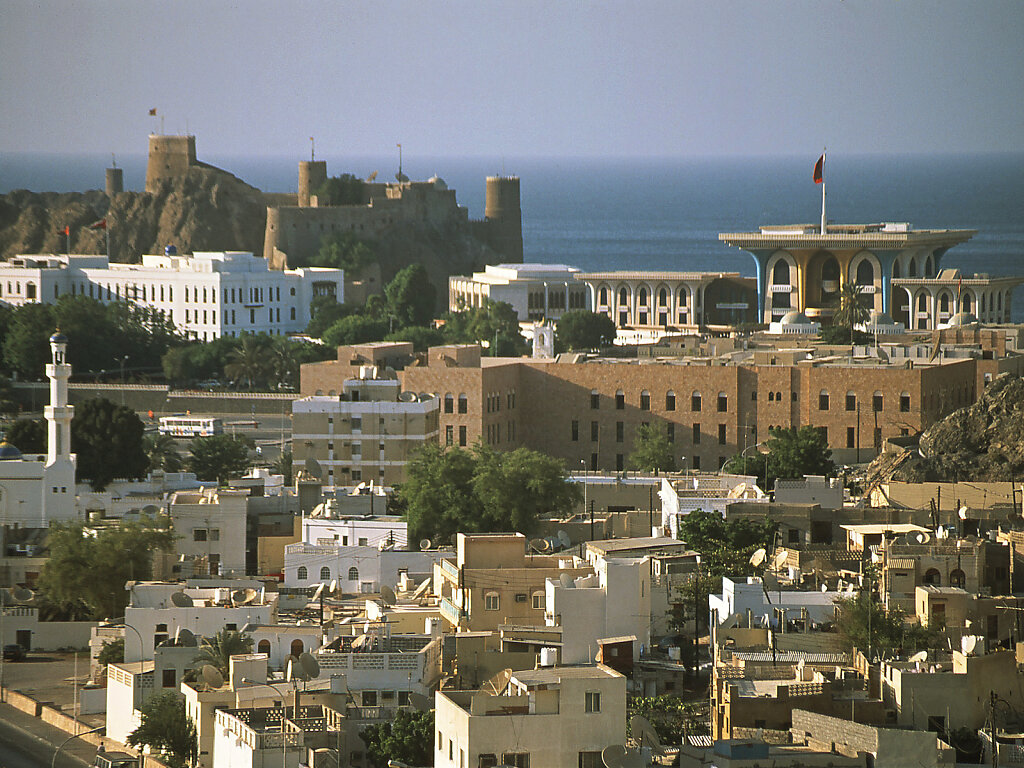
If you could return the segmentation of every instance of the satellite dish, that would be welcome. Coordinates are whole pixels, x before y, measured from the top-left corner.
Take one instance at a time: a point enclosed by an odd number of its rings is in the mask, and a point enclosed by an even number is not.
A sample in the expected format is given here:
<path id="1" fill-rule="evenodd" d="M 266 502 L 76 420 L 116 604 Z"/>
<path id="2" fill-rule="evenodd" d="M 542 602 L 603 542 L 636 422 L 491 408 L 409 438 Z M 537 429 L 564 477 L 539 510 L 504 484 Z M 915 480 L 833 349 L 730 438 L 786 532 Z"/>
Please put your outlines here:
<path id="1" fill-rule="evenodd" d="M 927 661 L 928 657 L 927 649 L 916 653 L 909 657 L 908 661 L 913 662 L 922 662 Z"/>
<path id="2" fill-rule="evenodd" d="M 548 551 L 550 547 L 550 544 L 547 539 L 541 538 L 535 538 L 530 541 L 530 545 L 536 552 L 544 553 Z"/>
<path id="3" fill-rule="evenodd" d="M 935 534 L 937 539 L 941 540 L 945 540 L 948 536 L 948 531 L 945 527 L 939 526 L 936 530 Z"/>
<path id="4" fill-rule="evenodd" d="M 849 595 L 853 594 L 855 590 L 855 586 L 852 582 L 848 584 L 847 584 L 845 588 L 845 593 Z"/>
<path id="5" fill-rule="evenodd" d="M 750 564 L 755 568 L 763 564 L 767 556 L 766 548 L 758 548 L 751 556 L 749 560 Z"/>
<path id="6" fill-rule="evenodd" d="M 400 172 L 395 174 L 396 180 L 403 183 L 409 181 L 409 177 L 403 173 Z"/>
<path id="7" fill-rule="evenodd" d="M 391 607 L 396 604 L 397 600 L 394 590 L 390 586 L 382 585 L 380 589 L 381 597 L 386 606 Z"/>
<path id="8" fill-rule="evenodd" d="M 191 597 L 182 591 L 171 593 L 170 599 L 173 605 L 177 607 L 194 607 L 194 603 Z"/>
<path id="9" fill-rule="evenodd" d="M 631 735 L 640 742 L 641 745 L 647 744 L 656 752 L 664 754 L 664 748 L 655 730 L 648 720 L 636 714 L 630 722 Z"/>
<path id="10" fill-rule="evenodd" d="M 193 632 L 186 628 L 182 627 L 178 627 L 175 634 L 175 645 L 181 647 L 197 647 L 197 640 Z"/>
<path id="11" fill-rule="evenodd" d="M 409 703 L 412 708 L 421 712 L 428 712 L 433 708 L 431 699 L 424 695 L 417 692 L 409 692 Z"/>
<path id="12" fill-rule="evenodd" d="M 512 677 L 513 672 L 511 668 L 505 668 L 493 676 L 481 686 L 481 690 L 485 691 L 490 690 L 495 696 L 500 695 L 504 691 Z"/>
<path id="13" fill-rule="evenodd" d="M 962 642 L 962 650 L 964 654 L 969 655 L 973 653 L 977 647 L 979 638 L 974 635 L 968 635 L 963 637 Z"/>
<path id="14" fill-rule="evenodd" d="M 287 656 L 286 676 L 286 680 L 290 682 L 299 680 L 304 681 L 309 678 L 303 666 L 297 658 L 293 655 Z"/>
<path id="15" fill-rule="evenodd" d="M 968 509 L 966 506 L 962 506 L 958 511 L 958 515 L 961 520 L 966 520 L 968 515 Z"/>
<path id="16" fill-rule="evenodd" d="M 241 590 L 244 592 L 244 597 L 240 600 L 239 605 L 247 605 L 251 603 L 256 599 L 259 594 L 256 589 L 250 588 L 246 588 L 245 590 Z"/>
<path id="17" fill-rule="evenodd" d="M 224 684 L 224 679 L 222 673 L 214 666 L 208 664 L 203 666 L 200 673 L 203 680 L 206 685 L 212 688 L 221 688 Z"/>
<path id="18" fill-rule="evenodd" d="M 161 514 L 161 509 L 157 506 L 153 504 L 148 504 L 143 507 L 141 511 L 142 513 L 152 517 Z"/>
<path id="19" fill-rule="evenodd" d="M 566 589 L 572 588 L 576 587 L 573 578 L 570 574 L 562 572 L 559 576 L 559 581 L 561 586 Z"/>
<path id="20" fill-rule="evenodd" d="M 351 646 L 352 651 L 360 650 L 365 646 L 369 644 L 370 638 L 367 634 L 361 634 L 352 641 Z"/>
<path id="21" fill-rule="evenodd" d="M 778 551 L 775 555 L 772 562 L 772 567 L 777 570 L 787 561 L 788 557 L 787 551 L 783 549 Z"/>
<path id="22" fill-rule="evenodd" d="M 379 171 L 375 171 L 370 174 L 366 179 L 366 183 L 370 183 L 374 181 L 378 175 Z"/>
<path id="23" fill-rule="evenodd" d="M 240 605 L 245 598 L 246 592 L 243 588 L 238 590 L 234 590 L 231 594 L 231 601 L 236 605 Z"/>
<path id="24" fill-rule="evenodd" d="M 828 591 L 828 587 L 827 584 L 823 583 L 821 586 L 821 592 L 823 592 L 823 593 Z"/>
<path id="25" fill-rule="evenodd" d="M 429 538 L 425 538 L 419 541 L 419 546 L 420 550 L 429 550 L 433 544 Z"/>
<path id="26" fill-rule="evenodd" d="M 563 548 L 568 548 L 572 546 L 572 543 L 570 538 L 566 531 L 560 529 L 557 533 L 557 537 L 560 543 Z"/>
<path id="27" fill-rule="evenodd" d="M 919 532 L 915 535 L 915 539 L 918 544 L 928 544 L 931 539 L 930 533 L 923 531 Z"/>
<path id="28" fill-rule="evenodd" d="M 727 630 L 737 626 L 739 622 L 739 615 L 734 613 L 733 613 L 720 625 L 719 630 Z"/>
<path id="29" fill-rule="evenodd" d="M 319 599 L 323 592 L 325 587 L 326 586 L 322 583 L 318 585 L 310 599 L 315 601 L 315 600 Z"/>
<path id="30" fill-rule="evenodd" d="M 329 592 L 332 596 L 338 592 L 338 583 L 337 579 L 332 579 L 329 586 Z"/>
<path id="31" fill-rule="evenodd" d="M 309 457 L 305 460 L 304 465 L 305 471 L 311 476 L 317 479 L 322 478 L 322 467 L 316 459 L 312 457 Z"/>
<path id="32" fill-rule="evenodd" d="M 602 750 L 601 757 L 603 764 L 608 768 L 623 768 L 624 763 L 627 753 L 626 748 L 622 745 L 610 745 Z"/>
<path id="33" fill-rule="evenodd" d="M 34 592 L 30 589 L 20 586 L 16 586 L 11 590 L 11 594 L 14 600 L 19 603 L 23 603 L 31 601 L 34 597 Z"/>
<path id="34" fill-rule="evenodd" d="M 299 657 L 299 663 L 307 679 L 317 678 L 320 674 L 320 665 L 317 659 L 309 652 L 303 652 Z"/>

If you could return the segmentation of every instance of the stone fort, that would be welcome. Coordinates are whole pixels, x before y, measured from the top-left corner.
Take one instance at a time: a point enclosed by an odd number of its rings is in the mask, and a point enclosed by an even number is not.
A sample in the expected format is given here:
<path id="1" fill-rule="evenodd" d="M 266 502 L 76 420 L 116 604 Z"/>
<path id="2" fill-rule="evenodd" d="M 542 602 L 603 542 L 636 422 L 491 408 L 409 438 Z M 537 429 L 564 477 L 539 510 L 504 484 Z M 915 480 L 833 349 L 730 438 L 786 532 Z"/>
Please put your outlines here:
<path id="1" fill-rule="evenodd" d="M 523 259 L 522 225 L 519 177 L 493 176 L 486 179 L 485 213 L 483 220 L 470 220 L 466 208 L 458 205 L 455 192 L 439 177 L 424 181 L 366 182 L 369 203 L 355 205 L 321 206 L 314 192 L 328 179 L 326 161 L 311 160 L 298 162 L 298 193 L 263 193 L 267 206 L 263 254 L 273 269 L 286 269 L 289 260 L 304 261 L 316 254 L 325 236 L 347 232 L 371 239 L 399 224 L 423 224 L 439 229 L 464 229 L 497 253 L 501 261 L 520 264 Z M 155 135 L 150 134 L 145 191 L 154 193 L 163 180 L 184 176 L 193 167 L 213 168 L 197 159 L 195 137 Z"/>

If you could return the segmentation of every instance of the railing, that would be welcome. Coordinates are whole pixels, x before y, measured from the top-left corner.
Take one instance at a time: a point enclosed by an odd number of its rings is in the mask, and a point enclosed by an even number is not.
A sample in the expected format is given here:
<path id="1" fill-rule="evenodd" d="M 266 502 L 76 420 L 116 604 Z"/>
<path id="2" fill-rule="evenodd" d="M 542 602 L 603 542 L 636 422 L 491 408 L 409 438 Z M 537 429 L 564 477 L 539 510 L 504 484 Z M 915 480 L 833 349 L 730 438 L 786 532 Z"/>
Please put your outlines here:
<path id="1" fill-rule="evenodd" d="M 458 580 L 459 575 L 459 568 L 451 561 L 443 558 L 440 562 L 442 570 Z"/>
<path id="2" fill-rule="evenodd" d="M 439 605 L 442 616 L 450 621 L 453 625 L 458 625 L 463 617 L 463 612 L 452 603 L 448 598 L 442 597 Z"/>

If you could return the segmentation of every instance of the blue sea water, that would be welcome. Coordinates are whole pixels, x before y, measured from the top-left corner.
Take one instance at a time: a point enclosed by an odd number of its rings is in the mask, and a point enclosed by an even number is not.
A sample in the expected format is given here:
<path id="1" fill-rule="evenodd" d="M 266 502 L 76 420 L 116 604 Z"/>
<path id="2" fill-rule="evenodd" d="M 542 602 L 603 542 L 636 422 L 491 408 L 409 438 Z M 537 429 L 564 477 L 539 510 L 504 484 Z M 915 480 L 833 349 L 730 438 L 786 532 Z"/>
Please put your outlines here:
<path id="1" fill-rule="evenodd" d="M 585 269 L 659 269 L 735 271 L 752 276 L 754 263 L 748 255 L 719 243 L 718 232 L 749 231 L 763 224 L 820 221 L 820 188 L 811 179 L 814 157 L 750 157 L 639 159 L 518 158 L 510 159 L 416 157 L 406 152 L 402 170 L 413 179 L 441 175 L 475 219 L 483 216 L 486 176 L 501 172 L 521 177 L 525 260 L 568 264 Z M 826 167 L 828 218 L 843 223 L 907 221 L 917 228 L 963 228 L 979 230 L 977 237 L 947 253 L 942 266 L 995 275 L 1024 275 L 1024 154 L 845 156 L 832 154 Z M 21 187 L 39 191 L 76 191 L 102 187 L 107 156 L 0 154 L 0 193 Z M 205 156 L 200 146 L 201 158 L 268 192 L 296 191 L 298 157 Z M 332 176 L 348 171 L 364 177 L 377 170 L 381 180 L 394 177 L 398 158 L 325 156 Z M 145 156 L 119 156 L 128 189 L 143 188 Z M 1024 290 L 1015 295 L 1014 319 L 1024 321 Z"/>

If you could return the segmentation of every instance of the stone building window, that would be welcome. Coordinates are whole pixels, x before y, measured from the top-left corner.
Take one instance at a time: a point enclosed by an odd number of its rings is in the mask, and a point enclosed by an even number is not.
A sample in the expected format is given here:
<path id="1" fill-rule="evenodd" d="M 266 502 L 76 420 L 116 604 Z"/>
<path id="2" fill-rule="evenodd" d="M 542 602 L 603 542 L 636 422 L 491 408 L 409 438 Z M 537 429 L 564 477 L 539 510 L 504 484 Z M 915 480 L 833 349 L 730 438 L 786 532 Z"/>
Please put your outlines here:
<path id="1" fill-rule="evenodd" d="M 624 393 L 621 389 L 616 391 L 615 398 L 615 406 L 617 410 L 624 410 Z"/>
<path id="2" fill-rule="evenodd" d="M 665 411 L 675 411 L 676 405 L 676 399 L 675 394 L 671 389 L 666 393 L 665 402 Z"/>
<path id="3" fill-rule="evenodd" d="M 724 392 L 720 392 L 717 397 L 717 411 L 721 413 L 727 412 L 728 408 L 728 395 Z"/>
<path id="4" fill-rule="evenodd" d="M 691 412 L 701 412 L 701 393 L 698 391 L 694 391 L 691 395 Z"/>
<path id="5" fill-rule="evenodd" d="M 649 391 L 643 390 L 640 395 L 640 409 L 644 411 L 650 411 L 650 395 Z"/>
<path id="6" fill-rule="evenodd" d="M 818 407 L 820 411 L 829 411 L 829 394 L 826 390 L 822 390 L 819 394 L 819 400 Z"/>

